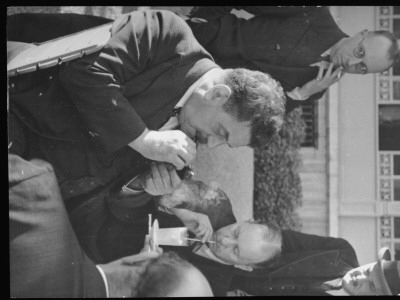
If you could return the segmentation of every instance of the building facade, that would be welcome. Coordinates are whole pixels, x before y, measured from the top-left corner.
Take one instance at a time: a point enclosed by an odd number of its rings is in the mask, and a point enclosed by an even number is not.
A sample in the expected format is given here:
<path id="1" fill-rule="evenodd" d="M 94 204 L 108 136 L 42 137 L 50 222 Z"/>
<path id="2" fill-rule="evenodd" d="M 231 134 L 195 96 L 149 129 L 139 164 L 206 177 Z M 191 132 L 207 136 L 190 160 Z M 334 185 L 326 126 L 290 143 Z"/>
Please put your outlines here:
<path id="1" fill-rule="evenodd" d="M 383 246 L 389 247 L 395 255 L 396 259 L 400 261 L 400 62 L 392 68 L 380 74 L 368 74 L 363 76 L 347 74 L 337 84 L 332 86 L 324 98 L 319 101 L 318 114 L 318 147 L 303 147 L 301 151 L 303 162 L 301 173 L 303 192 L 303 206 L 299 211 L 303 224 L 303 232 L 342 237 L 350 241 L 356 250 L 360 264 L 375 261 L 379 248 Z M 350 36 L 364 29 L 375 30 L 390 30 L 400 39 L 400 6 L 337 6 L 330 9 L 340 28 Z"/>

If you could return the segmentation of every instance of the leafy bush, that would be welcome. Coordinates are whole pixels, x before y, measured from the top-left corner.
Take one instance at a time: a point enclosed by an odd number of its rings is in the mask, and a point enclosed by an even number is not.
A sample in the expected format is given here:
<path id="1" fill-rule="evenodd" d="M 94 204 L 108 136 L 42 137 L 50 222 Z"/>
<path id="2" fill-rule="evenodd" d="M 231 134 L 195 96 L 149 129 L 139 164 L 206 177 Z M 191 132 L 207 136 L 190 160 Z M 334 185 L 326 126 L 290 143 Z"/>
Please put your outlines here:
<path id="1" fill-rule="evenodd" d="M 301 228 L 301 223 L 298 215 L 295 211 L 297 207 L 301 206 L 302 200 L 302 191 L 298 168 L 300 164 L 299 150 L 305 137 L 305 123 L 301 116 L 301 108 L 298 108 L 286 115 L 284 125 L 279 135 L 267 150 L 254 149 L 254 201 L 253 205 L 254 211 L 254 217 L 256 220 L 274 222 L 282 228 L 300 230 Z"/>

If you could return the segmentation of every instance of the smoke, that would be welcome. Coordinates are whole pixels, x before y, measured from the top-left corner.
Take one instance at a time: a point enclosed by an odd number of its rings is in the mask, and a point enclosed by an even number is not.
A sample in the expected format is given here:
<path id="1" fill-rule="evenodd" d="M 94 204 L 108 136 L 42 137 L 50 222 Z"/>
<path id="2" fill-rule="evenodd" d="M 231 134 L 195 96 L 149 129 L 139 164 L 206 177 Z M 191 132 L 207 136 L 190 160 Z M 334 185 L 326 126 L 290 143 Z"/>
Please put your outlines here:
<path id="1" fill-rule="evenodd" d="M 211 201 L 217 198 L 218 194 L 218 192 L 217 191 L 220 185 L 217 182 L 213 181 L 213 183 L 212 181 L 207 189 L 206 187 L 206 190 L 203 196 L 207 201 Z"/>

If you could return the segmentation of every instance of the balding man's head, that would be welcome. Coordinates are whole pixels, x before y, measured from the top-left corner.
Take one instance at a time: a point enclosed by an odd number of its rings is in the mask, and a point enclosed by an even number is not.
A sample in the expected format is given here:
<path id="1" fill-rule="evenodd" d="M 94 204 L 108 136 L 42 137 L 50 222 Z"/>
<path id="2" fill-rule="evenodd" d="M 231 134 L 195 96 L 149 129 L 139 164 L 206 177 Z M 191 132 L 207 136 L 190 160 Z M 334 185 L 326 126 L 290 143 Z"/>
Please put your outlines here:
<path id="1" fill-rule="evenodd" d="M 166 252 L 150 263 L 147 267 L 138 285 L 137 294 L 138 297 L 188 297 L 213 296 L 211 288 L 208 282 L 202 273 L 196 268 L 188 262 L 182 259 L 174 252 Z"/>
<path id="2" fill-rule="evenodd" d="M 279 257 L 281 252 L 282 238 L 280 229 L 276 226 L 272 224 L 264 224 L 259 222 L 249 221 L 241 221 L 221 228 L 213 233 L 211 240 L 216 241 L 209 246 L 212 253 L 219 259 L 225 263 L 234 265 L 239 268 L 249 271 L 259 266 L 272 265 Z"/>

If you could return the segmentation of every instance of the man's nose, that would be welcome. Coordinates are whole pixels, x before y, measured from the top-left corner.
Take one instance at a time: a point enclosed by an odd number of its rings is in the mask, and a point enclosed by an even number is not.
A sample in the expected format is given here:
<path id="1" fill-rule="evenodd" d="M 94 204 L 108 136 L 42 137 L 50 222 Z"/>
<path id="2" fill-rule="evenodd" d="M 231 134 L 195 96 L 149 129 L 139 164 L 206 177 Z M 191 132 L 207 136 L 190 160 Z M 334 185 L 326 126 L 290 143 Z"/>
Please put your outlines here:
<path id="1" fill-rule="evenodd" d="M 236 242 L 234 239 L 228 237 L 224 237 L 221 239 L 221 243 L 225 246 L 233 245 L 237 243 Z"/>
<path id="2" fill-rule="evenodd" d="M 211 149 L 211 148 L 215 148 L 222 145 L 226 143 L 226 141 L 220 138 L 213 136 L 212 137 L 211 135 L 207 137 L 207 147 Z"/>
<path id="3" fill-rule="evenodd" d="M 354 66 L 360 63 L 361 61 L 362 63 L 362 59 L 353 57 L 351 58 L 347 61 L 347 66 L 349 67 Z"/>

